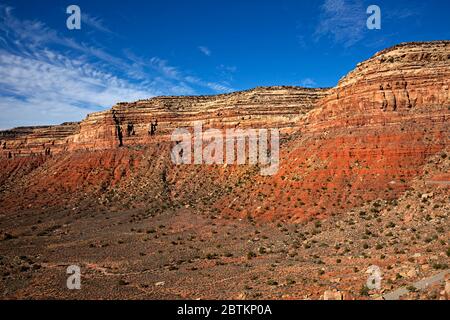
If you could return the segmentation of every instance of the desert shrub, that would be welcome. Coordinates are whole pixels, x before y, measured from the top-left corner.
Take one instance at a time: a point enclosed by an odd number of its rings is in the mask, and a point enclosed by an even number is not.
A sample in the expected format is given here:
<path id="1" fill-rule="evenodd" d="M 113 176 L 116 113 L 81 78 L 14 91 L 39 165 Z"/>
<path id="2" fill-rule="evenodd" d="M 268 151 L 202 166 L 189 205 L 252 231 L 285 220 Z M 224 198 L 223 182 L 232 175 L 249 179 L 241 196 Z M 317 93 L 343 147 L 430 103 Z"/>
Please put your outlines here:
<path id="1" fill-rule="evenodd" d="M 247 259 L 249 259 L 249 260 L 257 256 L 256 253 L 252 252 L 254 251 L 249 251 L 247 254 Z"/>
<path id="2" fill-rule="evenodd" d="M 411 285 L 406 288 L 409 292 L 417 292 L 418 291 L 417 288 Z"/>
<path id="3" fill-rule="evenodd" d="M 388 228 L 393 228 L 397 225 L 395 223 L 391 221 L 392 222 L 390 222 L 385 226 Z"/>
<path id="4" fill-rule="evenodd" d="M 267 281 L 267 283 L 268 285 L 273 286 L 277 286 L 278 284 L 278 282 L 274 280 L 270 279 Z"/>
<path id="5" fill-rule="evenodd" d="M 360 290 L 360 295 L 363 296 L 369 296 L 369 293 L 370 289 L 366 286 L 368 285 L 363 285 L 363 286 Z"/>
<path id="6" fill-rule="evenodd" d="M 218 254 L 214 253 L 209 253 L 206 255 L 206 259 L 211 260 L 217 259 L 218 258 Z"/>

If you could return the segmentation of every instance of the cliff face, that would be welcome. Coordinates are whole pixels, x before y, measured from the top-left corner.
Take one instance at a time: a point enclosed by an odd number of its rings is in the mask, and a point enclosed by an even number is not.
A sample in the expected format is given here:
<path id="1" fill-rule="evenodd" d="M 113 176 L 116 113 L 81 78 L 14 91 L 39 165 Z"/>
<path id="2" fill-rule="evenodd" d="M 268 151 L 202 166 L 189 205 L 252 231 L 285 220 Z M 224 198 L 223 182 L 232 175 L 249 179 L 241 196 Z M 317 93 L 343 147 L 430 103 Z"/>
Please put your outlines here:
<path id="1" fill-rule="evenodd" d="M 120 146 L 147 145 L 159 141 L 170 140 L 171 133 L 178 128 L 192 127 L 195 121 L 202 121 L 205 127 L 223 128 L 238 127 L 261 127 L 270 124 L 281 129 L 288 130 L 296 127 L 305 114 L 313 108 L 318 99 L 324 96 L 328 90 L 289 87 L 267 87 L 229 94 L 214 96 L 184 97 L 162 97 L 130 103 L 121 103 L 115 106 L 110 110 L 89 115 L 87 119 L 81 123 L 81 129 L 79 133 L 73 136 L 72 150 L 86 149 L 110 148 Z M 152 134 L 151 124 L 156 125 Z"/>
<path id="2" fill-rule="evenodd" d="M 380 52 L 370 59 L 362 63 L 339 82 L 338 86 L 332 90 L 328 96 L 320 101 L 319 105 L 321 108 L 311 114 L 311 121 L 315 122 L 317 127 L 358 126 L 370 124 L 382 124 L 395 121 L 416 118 L 420 121 L 421 117 L 432 118 L 446 116 L 442 112 L 450 103 L 450 94 L 449 90 L 450 80 L 450 45 L 448 41 L 417 43 L 403 44 Z"/>
<path id="3" fill-rule="evenodd" d="M 270 179 L 258 179 L 245 187 L 250 193 L 237 192 L 239 199 L 236 203 L 245 203 L 243 213 L 278 219 L 299 219 L 313 215 L 327 215 L 358 206 L 373 199 L 395 199 L 411 186 L 412 179 L 423 174 L 423 167 L 431 156 L 450 149 L 450 98 L 449 94 L 450 76 L 450 42 L 440 42 L 403 44 L 383 51 L 361 64 L 340 81 L 337 87 L 330 90 L 329 94 L 318 102 L 317 108 L 310 112 L 300 128 L 300 133 L 283 146 L 281 168 L 278 175 Z M 220 206 L 225 206 L 227 199 Z M 230 212 L 237 211 L 230 207 Z"/>
<path id="4" fill-rule="evenodd" d="M 18 129 L 0 133 L 2 148 L 0 199 L 6 208 L 24 209 L 27 205 L 42 207 L 92 195 L 93 201 L 109 207 L 114 203 L 164 203 L 214 206 L 220 211 L 234 215 L 296 220 L 315 215 L 325 216 L 357 206 L 374 199 L 396 199 L 411 186 L 411 181 L 422 174 L 429 158 L 443 151 L 449 151 L 450 103 L 450 41 L 403 44 L 383 51 L 358 66 L 330 90 L 279 87 L 261 88 L 225 95 L 202 97 L 163 97 L 131 103 L 121 103 L 106 111 L 92 114 L 79 124 L 68 124 L 54 127 Z M 233 127 L 278 128 L 282 131 L 280 171 L 274 177 L 261 177 L 255 168 L 243 166 L 174 166 L 170 161 L 169 136 L 175 128 L 191 127 L 196 120 L 202 120 L 205 127 L 224 128 Z M 53 193 L 51 199 L 46 193 L 49 189 Z M 20 157 L 31 154 L 35 157 Z"/>
<path id="5" fill-rule="evenodd" d="M 80 126 L 78 123 L 66 123 L 56 126 L 30 127 L 25 127 L 13 129 L 5 131 L 0 131 L 0 142 L 2 157 L 11 158 L 18 156 L 49 155 L 52 151 L 58 150 L 59 151 L 67 149 L 71 136 L 79 132 Z"/>
<path id="6" fill-rule="evenodd" d="M 286 132 L 298 127 L 301 120 L 314 106 L 317 100 L 325 96 L 328 90 L 324 89 L 310 89 L 294 87 L 265 87 L 236 93 L 213 96 L 183 97 L 161 97 L 130 103 L 120 103 L 109 110 L 91 114 L 80 123 L 63 124 L 59 126 L 32 128 L 21 128 L 0 132 L 0 141 L 3 147 L 2 152 L 3 157 L 13 157 L 34 154 L 56 154 L 64 151 L 109 149 L 124 146 L 148 145 L 159 141 L 170 140 L 170 135 L 176 128 L 193 127 L 194 121 L 202 121 L 205 127 L 224 128 L 241 127 L 239 128 L 252 127 L 256 128 L 272 126 Z M 155 126 L 152 133 L 152 122 Z"/>

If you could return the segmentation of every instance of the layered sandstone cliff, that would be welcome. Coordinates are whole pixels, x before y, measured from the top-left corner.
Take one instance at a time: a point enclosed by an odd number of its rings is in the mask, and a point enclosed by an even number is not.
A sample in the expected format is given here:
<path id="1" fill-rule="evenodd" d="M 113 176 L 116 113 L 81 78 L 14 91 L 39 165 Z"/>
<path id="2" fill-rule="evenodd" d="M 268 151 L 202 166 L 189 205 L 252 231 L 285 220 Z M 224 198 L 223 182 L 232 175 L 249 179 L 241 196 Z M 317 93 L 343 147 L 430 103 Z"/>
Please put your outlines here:
<path id="1" fill-rule="evenodd" d="M 450 41 L 434 42 L 402 44 L 378 53 L 372 58 L 360 64 L 334 87 L 328 95 L 319 101 L 317 107 L 309 113 L 298 135 L 282 149 L 282 160 L 280 172 L 270 180 L 260 178 L 258 183 L 251 182 L 246 188 L 254 190 L 249 195 L 245 194 L 236 203 L 244 203 L 244 213 L 283 219 L 295 219 L 312 215 L 327 215 L 360 205 L 374 199 L 395 199 L 410 187 L 412 179 L 423 174 L 423 167 L 431 156 L 450 148 Z"/>
<path id="2" fill-rule="evenodd" d="M 26 127 L 18 128 L 4 131 L 0 131 L 0 145 L 3 157 L 11 158 L 17 156 L 50 155 L 53 150 L 61 150 L 66 149 L 70 140 L 69 137 L 79 132 L 80 126 L 78 123 L 66 123 L 56 126 Z"/>
<path id="3" fill-rule="evenodd" d="M 0 141 L 2 145 L 2 156 L 11 157 L 35 154 L 55 154 L 63 151 L 108 149 L 123 146 L 148 145 L 163 140 L 169 140 L 170 134 L 177 128 L 193 127 L 194 121 L 202 121 L 204 126 L 220 128 L 245 127 L 264 128 L 270 126 L 286 131 L 297 127 L 306 113 L 310 111 L 318 100 L 327 94 L 328 89 L 311 89 L 296 87 L 259 87 L 251 90 L 214 96 L 172 97 L 160 97 L 129 103 L 120 103 L 108 110 L 88 115 L 86 119 L 79 123 L 64 124 L 59 126 L 28 128 L 21 128 L 0 132 Z M 154 127 L 152 133 L 152 123 Z"/>
<path id="4" fill-rule="evenodd" d="M 338 83 L 337 87 L 330 91 L 330 95 L 320 101 L 321 108 L 311 114 L 311 120 L 315 122 L 317 127 L 321 126 L 328 127 L 345 125 L 349 126 L 356 125 L 377 124 L 415 118 L 419 121 L 422 116 L 433 119 L 445 116 L 441 111 L 450 105 L 450 54 L 450 41 L 435 41 L 437 42 L 406 43 L 381 51 L 368 60 L 360 64 Z"/>
<path id="5" fill-rule="evenodd" d="M 314 215 L 325 216 L 358 206 L 375 198 L 394 200 L 410 188 L 413 180 L 422 175 L 429 159 L 439 153 L 449 151 L 450 117 L 450 40 L 421 43 L 407 43 L 383 51 L 359 65 L 330 90 L 277 87 L 261 88 L 225 95 L 201 97 L 162 97 L 130 103 L 121 103 L 106 111 L 92 114 L 80 123 L 50 128 L 19 129 L 2 133 L 2 167 L 0 198 L 5 207 L 22 209 L 28 206 L 39 207 L 64 203 L 72 199 L 90 199 L 110 207 L 116 200 L 127 205 L 204 205 L 232 215 L 298 220 Z M 170 134 L 175 128 L 191 127 L 199 119 L 207 127 L 224 128 L 229 127 L 280 128 L 282 132 L 280 169 L 274 177 L 261 177 L 258 170 L 250 166 L 174 166 L 170 160 Z M 41 153 L 29 161 L 19 155 L 37 154 Z M 449 175 L 437 172 L 440 179 Z M 50 151 L 44 152 L 50 143 Z"/>

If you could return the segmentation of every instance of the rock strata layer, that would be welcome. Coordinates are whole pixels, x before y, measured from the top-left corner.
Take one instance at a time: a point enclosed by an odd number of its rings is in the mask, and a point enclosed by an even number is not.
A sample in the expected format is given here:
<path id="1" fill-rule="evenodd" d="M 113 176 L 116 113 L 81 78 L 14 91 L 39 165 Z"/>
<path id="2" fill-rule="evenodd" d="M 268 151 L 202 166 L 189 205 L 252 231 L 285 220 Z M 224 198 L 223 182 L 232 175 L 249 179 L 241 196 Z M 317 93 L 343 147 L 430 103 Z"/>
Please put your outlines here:
<path id="1" fill-rule="evenodd" d="M 302 119 L 315 105 L 318 100 L 327 94 L 328 89 L 311 89 L 295 87 L 260 87 L 251 90 L 214 96 L 176 97 L 160 97 L 129 103 L 120 103 L 108 110 L 88 115 L 86 119 L 79 123 L 64 124 L 59 126 L 28 128 L 21 128 L 0 132 L 0 142 L 2 146 L 2 156 L 10 157 L 64 152 L 78 150 L 94 150 L 107 149 L 125 146 L 147 145 L 162 140 L 170 140 L 170 136 L 174 129 L 192 127 L 195 121 L 201 121 L 205 127 L 224 128 L 246 127 L 259 128 L 275 127 L 285 131 L 297 128 Z"/>
<path id="2" fill-rule="evenodd" d="M 92 114 L 81 122 L 52 127 L 22 128 L 0 132 L 1 152 L 0 199 L 6 209 L 22 209 L 28 205 L 40 207 L 90 195 L 96 201 L 109 205 L 119 198 L 123 203 L 158 202 L 194 206 L 203 203 L 213 207 L 225 214 L 297 221 L 312 216 L 325 216 L 356 207 L 375 199 L 395 200 L 411 187 L 411 181 L 422 175 L 429 159 L 440 153 L 449 151 L 450 105 L 450 40 L 402 44 L 378 53 L 368 60 L 361 63 L 332 89 L 310 89 L 291 87 L 268 87 L 216 96 L 184 97 L 161 97 L 129 103 L 120 103 L 109 110 Z M 195 121 L 202 121 L 206 128 L 279 128 L 282 132 L 280 169 L 276 175 L 262 178 L 254 168 L 237 166 L 174 166 L 169 159 L 170 135 L 174 129 L 192 127 Z M 448 178 L 448 172 L 435 173 L 438 180 Z M 46 190 L 52 190 L 53 198 L 46 195 Z"/>

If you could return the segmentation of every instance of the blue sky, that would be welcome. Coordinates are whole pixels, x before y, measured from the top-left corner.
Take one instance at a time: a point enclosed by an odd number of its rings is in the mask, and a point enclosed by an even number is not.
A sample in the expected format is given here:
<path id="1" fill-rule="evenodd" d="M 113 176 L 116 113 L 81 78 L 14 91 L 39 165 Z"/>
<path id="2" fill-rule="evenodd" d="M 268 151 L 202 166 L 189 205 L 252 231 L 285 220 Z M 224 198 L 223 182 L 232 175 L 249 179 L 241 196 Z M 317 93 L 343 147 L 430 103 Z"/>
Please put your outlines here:
<path id="1" fill-rule="evenodd" d="M 265 1 L 239 0 L 199 0 L 185 1 L 165 0 L 141 1 L 137 0 L 119 1 L 0 0 L 0 129 L 26 125 L 49 124 L 81 120 L 90 112 L 107 109 L 117 102 L 149 98 L 156 95 L 189 95 L 222 93 L 270 85 L 290 85 L 314 87 L 331 87 L 358 63 L 384 48 L 406 41 L 450 39 L 450 0 L 417 1 L 314 0 L 310 1 L 290 0 Z M 81 8 L 82 30 L 68 30 L 66 26 L 66 7 L 74 3 Z M 368 30 L 366 8 L 373 4 L 379 5 L 382 13 L 382 30 Z"/>

